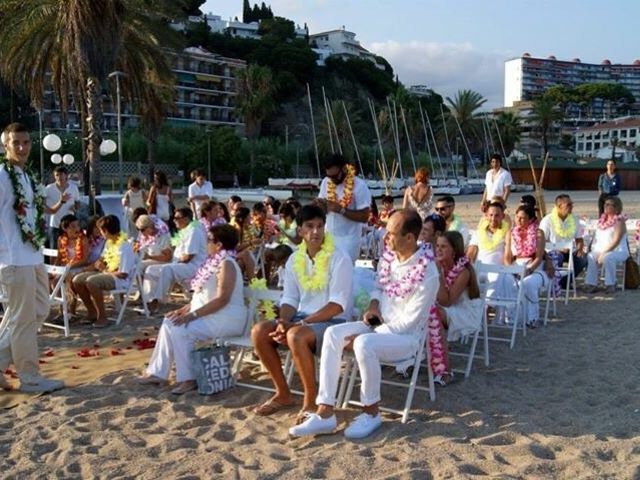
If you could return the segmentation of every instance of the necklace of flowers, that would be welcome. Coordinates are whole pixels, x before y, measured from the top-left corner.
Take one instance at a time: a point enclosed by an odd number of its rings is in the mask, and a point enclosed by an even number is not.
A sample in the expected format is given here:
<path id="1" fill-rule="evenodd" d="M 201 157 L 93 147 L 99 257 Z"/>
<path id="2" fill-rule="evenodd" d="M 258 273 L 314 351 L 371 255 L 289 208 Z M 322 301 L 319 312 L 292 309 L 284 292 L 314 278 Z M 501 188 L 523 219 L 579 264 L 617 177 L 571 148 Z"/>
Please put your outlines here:
<path id="1" fill-rule="evenodd" d="M 164 235 L 169 233 L 169 229 L 165 222 L 160 219 L 156 217 L 151 219 L 154 221 L 155 233 L 151 235 L 141 234 L 138 243 L 139 250 L 156 243 L 157 239 Z"/>
<path id="2" fill-rule="evenodd" d="M 427 266 L 434 259 L 431 250 L 424 244 L 419 247 L 419 255 L 418 262 L 407 271 L 404 276 L 394 281 L 391 278 L 391 263 L 396 255 L 390 250 L 386 248 L 379 263 L 378 278 L 378 282 L 387 296 L 403 299 L 411 295 L 415 290 L 424 278 Z"/>
<path id="3" fill-rule="evenodd" d="M 127 236 L 124 232 L 120 232 L 116 240 L 107 239 L 105 247 L 103 254 L 103 258 L 105 263 L 107 267 L 107 272 L 114 272 L 118 271 L 119 266 L 121 257 L 120 248 L 127 240 Z"/>
<path id="4" fill-rule="evenodd" d="M 571 214 L 569 214 L 564 222 L 562 220 L 559 215 L 557 207 L 554 207 L 551 214 L 551 220 L 552 226 L 556 235 L 561 238 L 574 238 L 576 231 L 576 224 L 574 216 Z"/>
<path id="5" fill-rule="evenodd" d="M 635 242 L 639 245 L 640 245 L 640 220 L 636 222 L 636 231 L 634 237 Z"/>
<path id="6" fill-rule="evenodd" d="M 261 314 L 264 320 L 273 320 L 277 319 L 276 308 L 273 301 L 268 299 L 262 299 L 259 304 L 257 308 L 258 313 Z M 268 289 L 266 279 L 262 278 L 261 279 L 253 278 L 249 284 L 249 289 L 255 291 L 267 291 Z"/>
<path id="7" fill-rule="evenodd" d="M 297 277 L 303 290 L 308 291 L 318 291 L 322 290 L 328 285 L 329 279 L 329 264 L 332 256 L 335 251 L 335 243 L 331 234 L 325 232 L 323 243 L 320 249 L 315 255 L 311 275 L 307 274 L 307 264 L 306 260 L 307 254 L 307 246 L 304 240 L 294 254 L 293 265 L 293 271 Z"/>
<path id="8" fill-rule="evenodd" d="M 344 182 L 345 185 L 342 197 L 339 201 L 339 203 L 344 209 L 348 208 L 352 200 L 355 181 L 356 174 L 355 169 L 352 165 L 348 164 L 346 165 L 347 173 Z M 327 191 L 327 200 L 335 202 L 337 201 L 337 185 L 333 181 L 329 181 Z"/>
<path id="9" fill-rule="evenodd" d="M 537 238 L 538 222 L 534 221 L 525 226 L 527 227 L 514 226 L 512 230 L 512 238 L 515 248 L 516 255 L 519 257 L 526 258 L 532 257 L 536 254 L 537 246 Z"/>
<path id="10" fill-rule="evenodd" d="M 27 220 L 27 208 L 30 206 L 26 199 L 26 193 L 11 162 L 4 158 L 2 161 L 8 174 L 13 190 L 15 198 L 13 206 L 15 213 L 16 220 L 20 229 L 21 237 L 24 242 L 29 242 L 38 250 L 43 247 L 46 239 L 44 224 L 44 190 L 42 185 L 36 183 L 26 170 L 24 171 L 31 185 L 33 193 L 33 205 L 36 211 L 35 220 L 35 225 L 32 227 Z"/>
<path id="11" fill-rule="evenodd" d="M 189 223 L 186 227 L 177 231 L 175 235 L 171 239 L 171 243 L 170 241 L 172 247 L 176 247 L 181 244 L 184 239 L 189 232 L 194 228 L 201 224 L 199 222 L 194 220 Z"/>
<path id="12" fill-rule="evenodd" d="M 198 269 L 190 284 L 191 288 L 194 292 L 198 292 L 202 290 L 210 277 L 218 272 L 220 266 L 226 258 L 235 258 L 236 254 L 235 250 L 228 250 L 222 249 L 214 255 L 209 255 L 204 262 Z"/>
<path id="13" fill-rule="evenodd" d="M 451 223 L 447 230 L 452 231 L 459 231 L 462 227 L 462 223 L 458 216 L 455 214 L 453 214 Z"/>
<path id="14" fill-rule="evenodd" d="M 72 261 L 81 261 L 84 257 L 84 242 L 85 236 L 81 232 L 75 240 L 74 247 L 74 258 L 70 260 L 68 255 L 69 237 L 65 234 L 61 235 L 59 239 L 58 257 L 60 258 L 61 264 L 66 266 Z"/>
<path id="15" fill-rule="evenodd" d="M 599 219 L 597 224 L 597 228 L 601 230 L 605 230 L 613 226 L 620 221 L 624 222 L 627 218 L 627 216 L 623 214 L 617 214 L 611 217 L 607 216 L 607 214 L 602 214 Z"/>
<path id="16" fill-rule="evenodd" d="M 508 229 L 508 224 L 504 219 L 501 223 L 500 227 L 494 231 L 492 236 L 490 237 L 488 233 L 489 221 L 485 219 L 483 219 L 480 224 L 478 233 L 478 237 L 480 250 L 487 252 L 494 251 L 500 243 L 504 242 Z"/>

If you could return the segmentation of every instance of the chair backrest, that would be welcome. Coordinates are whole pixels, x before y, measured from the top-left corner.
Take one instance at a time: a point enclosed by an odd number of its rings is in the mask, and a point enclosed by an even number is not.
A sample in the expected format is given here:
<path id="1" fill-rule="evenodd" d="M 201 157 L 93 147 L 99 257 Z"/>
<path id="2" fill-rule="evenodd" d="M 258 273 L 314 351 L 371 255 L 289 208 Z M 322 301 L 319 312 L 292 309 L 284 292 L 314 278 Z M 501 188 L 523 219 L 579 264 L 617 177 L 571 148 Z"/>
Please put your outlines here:
<path id="1" fill-rule="evenodd" d="M 43 254 L 45 257 L 56 258 L 58 257 L 58 249 L 44 248 L 42 250 Z"/>
<path id="2" fill-rule="evenodd" d="M 520 275 L 523 276 L 526 268 L 525 265 L 517 264 L 508 265 L 494 264 L 488 264 L 477 261 L 475 267 L 477 274 L 485 273 L 508 274 Z"/>
<path id="3" fill-rule="evenodd" d="M 69 273 L 70 269 L 69 265 L 63 266 L 45 264 L 45 268 L 47 273 L 51 276 L 56 276 L 57 278 L 56 282 L 50 294 L 50 300 L 65 300 L 66 297 L 65 290 L 63 287 L 65 281 Z"/>

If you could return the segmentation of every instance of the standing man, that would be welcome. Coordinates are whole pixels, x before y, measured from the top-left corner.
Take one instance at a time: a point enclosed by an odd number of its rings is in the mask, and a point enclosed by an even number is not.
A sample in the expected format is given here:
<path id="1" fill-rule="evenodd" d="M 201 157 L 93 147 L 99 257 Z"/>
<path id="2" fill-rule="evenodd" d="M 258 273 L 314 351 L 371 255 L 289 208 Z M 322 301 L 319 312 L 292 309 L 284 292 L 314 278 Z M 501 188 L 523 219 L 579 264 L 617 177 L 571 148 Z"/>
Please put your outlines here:
<path id="1" fill-rule="evenodd" d="M 326 175 L 321 184 L 318 198 L 326 204 L 327 216 L 326 230 L 333 235 L 337 244 L 346 251 L 354 262 L 358 259 L 363 226 L 367 223 L 371 204 L 371 194 L 365 181 L 356 176 L 355 167 L 348 164 L 343 156 L 339 154 L 332 154 L 324 163 Z"/>
<path id="2" fill-rule="evenodd" d="M 188 201 L 194 214 L 195 219 L 200 217 L 200 209 L 204 202 L 211 200 L 213 197 L 213 188 L 211 182 L 207 180 L 205 172 L 201 169 L 197 169 L 192 172 L 192 176 L 195 177 L 193 183 L 188 186 Z"/>
<path id="3" fill-rule="evenodd" d="M 446 223 L 446 231 L 457 231 L 462 235 L 465 247 L 467 247 L 469 239 L 469 233 L 468 229 L 459 217 L 455 213 L 455 200 L 453 196 L 443 196 L 438 199 L 434 211 L 444 219 Z"/>
<path id="4" fill-rule="evenodd" d="M 613 196 L 618 196 L 621 189 L 621 178 L 617 171 L 616 161 L 614 159 L 610 159 L 606 165 L 606 172 L 600 175 L 598 181 L 598 190 L 599 192 L 598 205 L 599 217 L 604 213 L 604 204 L 606 197 Z"/>
<path id="5" fill-rule="evenodd" d="M 57 247 L 57 240 L 61 233 L 60 225 L 60 221 L 64 216 L 74 213 L 80 206 L 80 196 L 79 191 L 76 185 L 68 181 L 68 171 L 66 167 L 62 166 L 57 166 L 54 170 L 54 182 L 45 187 L 45 202 L 46 206 L 45 210 L 49 217 L 49 235 L 50 247 L 56 249 Z"/>
<path id="6" fill-rule="evenodd" d="M 481 209 L 485 208 L 486 202 L 489 201 L 496 196 L 502 197 L 505 203 L 505 205 L 510 194 L 510 189 L 513 182 L 511 174 L 506 169 L 502 168 L 502 156 L 496 153 L 492 155 L 490 163 L 492 168 L 487 172 L 485 180 L 485 187 L 481 201 Z"/>
<path id="7" fill-rule="evenodd" d="M 26 126 L 14 122 L 4 129 L 6 157 L 0 167 L 0 236 L 7 248 L 0 250 L 0 279 L 8 295 L 7 309 L 0 325 L 0 388 L 9 388 L 3 373 L 10 363 L 14 364 L 20 380 L 20 390 L 27 392 L 47 392 L 64 388 L 64 382 L 40 376 L 37 331 L 49 314 L 49 284 L 43 256 L 40 250 L 45 241 L 44 220 L 45 207 L 43 193 L 25 169 L 31 148 L 30 135 Z"/>

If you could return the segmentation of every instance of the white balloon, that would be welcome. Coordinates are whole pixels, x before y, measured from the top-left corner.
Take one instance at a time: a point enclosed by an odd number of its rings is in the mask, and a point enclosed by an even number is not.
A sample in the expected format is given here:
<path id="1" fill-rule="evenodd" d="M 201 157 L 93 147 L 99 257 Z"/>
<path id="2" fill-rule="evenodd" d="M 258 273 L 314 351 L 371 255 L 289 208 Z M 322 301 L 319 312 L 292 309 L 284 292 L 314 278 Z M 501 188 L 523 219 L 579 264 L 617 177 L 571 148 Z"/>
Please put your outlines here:
<path id="1" fill-rule="evenodd" d="M 3 146 L 5 142 L 5 135 L 4 130 L 0 135 L 0 142 Z"/>
<path id="2" fill-rule="evenodd" d="M 59 154 L 56 153 L 51 156 L 51 162 L 55 164 L 60 164 L 63 160 L 62 156 Z"/>
<path id="3" fill-rule="evenodd" d="M 45 136 L 43 140 L 43 145 L 46 150 L 53 152 L 57 151 L 61 147 L 62 143 L 60 137 L 54 134 L 50 134 Z"/>
<path id="4" fill-rule="evenodd" d="M 74 163 L 74 158 L 72 154 L 66 154 L 62 157 L 62 161 L 63 161 L 65 165 L 70 165 Z"/>
<path id="5" fill-rule="evenodd" d="M 101 143 L 100 147 L 100 151 L 101 155 L 109 155 L 115 152 L 117 148 L 117 144 L 112 140 L 110 139 L 106 139 Z"/>

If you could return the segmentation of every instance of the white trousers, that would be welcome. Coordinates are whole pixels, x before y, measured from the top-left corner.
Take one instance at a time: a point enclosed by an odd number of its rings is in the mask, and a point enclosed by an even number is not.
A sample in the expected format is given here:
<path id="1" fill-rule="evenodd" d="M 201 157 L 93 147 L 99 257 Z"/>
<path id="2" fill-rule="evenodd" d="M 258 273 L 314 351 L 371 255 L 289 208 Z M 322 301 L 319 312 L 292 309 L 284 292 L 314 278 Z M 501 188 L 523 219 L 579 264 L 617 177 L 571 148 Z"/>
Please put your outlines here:
<path id="1" fill-rule="evenodd" d="M 539 320 L 539 299 L 540 289 L 547 285 L 549 278 L 541 267 L 521 280 L 523 289 L 525 322 L 530 323 Z M 500 298 L 517 298 L 518 283 L 512 274 L 501 274 L 495 284 L 495 295 Z M 509 313 L 511 320 L 515 321 L 515 308 L 510 308 Z"/>
<path id="2" fill-rule="evenodd" d="M 196 274 L 197 266 L 191 263 L 170 263 L 166 264 L 149 265 L 146 269 L 143 280 L 143 291 L 145 300 L 149 302 L 155 300 L 165 302 L 170 290 L 174 283 L 183 283 L 191 279 Z"/>
<path id="3" fill-rule="evenodd" d="M 185 326 L 175 326 L 172 322 L 165 318 L 158 334 L 155 346 L 146 373 L 164 379 L 169 379 L 172 363 L 175 362 L 177 382 L 181 382 L 196 379 L 190 355 L 194 348 L 195 342 L 199 340 L 212 340 L 217 338 L 241 335 L 244 328 L 244 320 L 230 315 L 226 319 L 214 314 L 206 317 L 199 318 L 190 322 Z"/>
<path id="4" fill-rule="evenodd" d="M 324 335 L 320 361 L 319 388 L 316 403 L 335 406 L 337 390 L 340 377 L 341 357 L 349 336 L 358 334 L 353 345 L 353 349 L 360 373 L 361 381 L 360 402 L 366 406 L 377 404 L 380 400 L 381 369 L 380 362 L 399 362 L 408 358 L 415 354 L 417 347 L 417 339 L 410 335 L 386 334 L 375 333 L 362 322 L 351 322 L 333 326 L 327 329 Z"/>
<path id="5" fill-rule="evenodd" d="M 604 256 L 604 282 L 605 286 L 609 286 L 616 285 L 616 265 L 617 263 L 626 261 L 627 257 L 629 256 L 627 252 L 622 252 L 615 251 L 611 252 L 607 252 Z M 585 284 L 595 286 L 597 285 L 601 266 L 596 262 L 600 253 L 593 251 L 588 253 L 587 258 L 587 269 L 585 279 Z"/>

